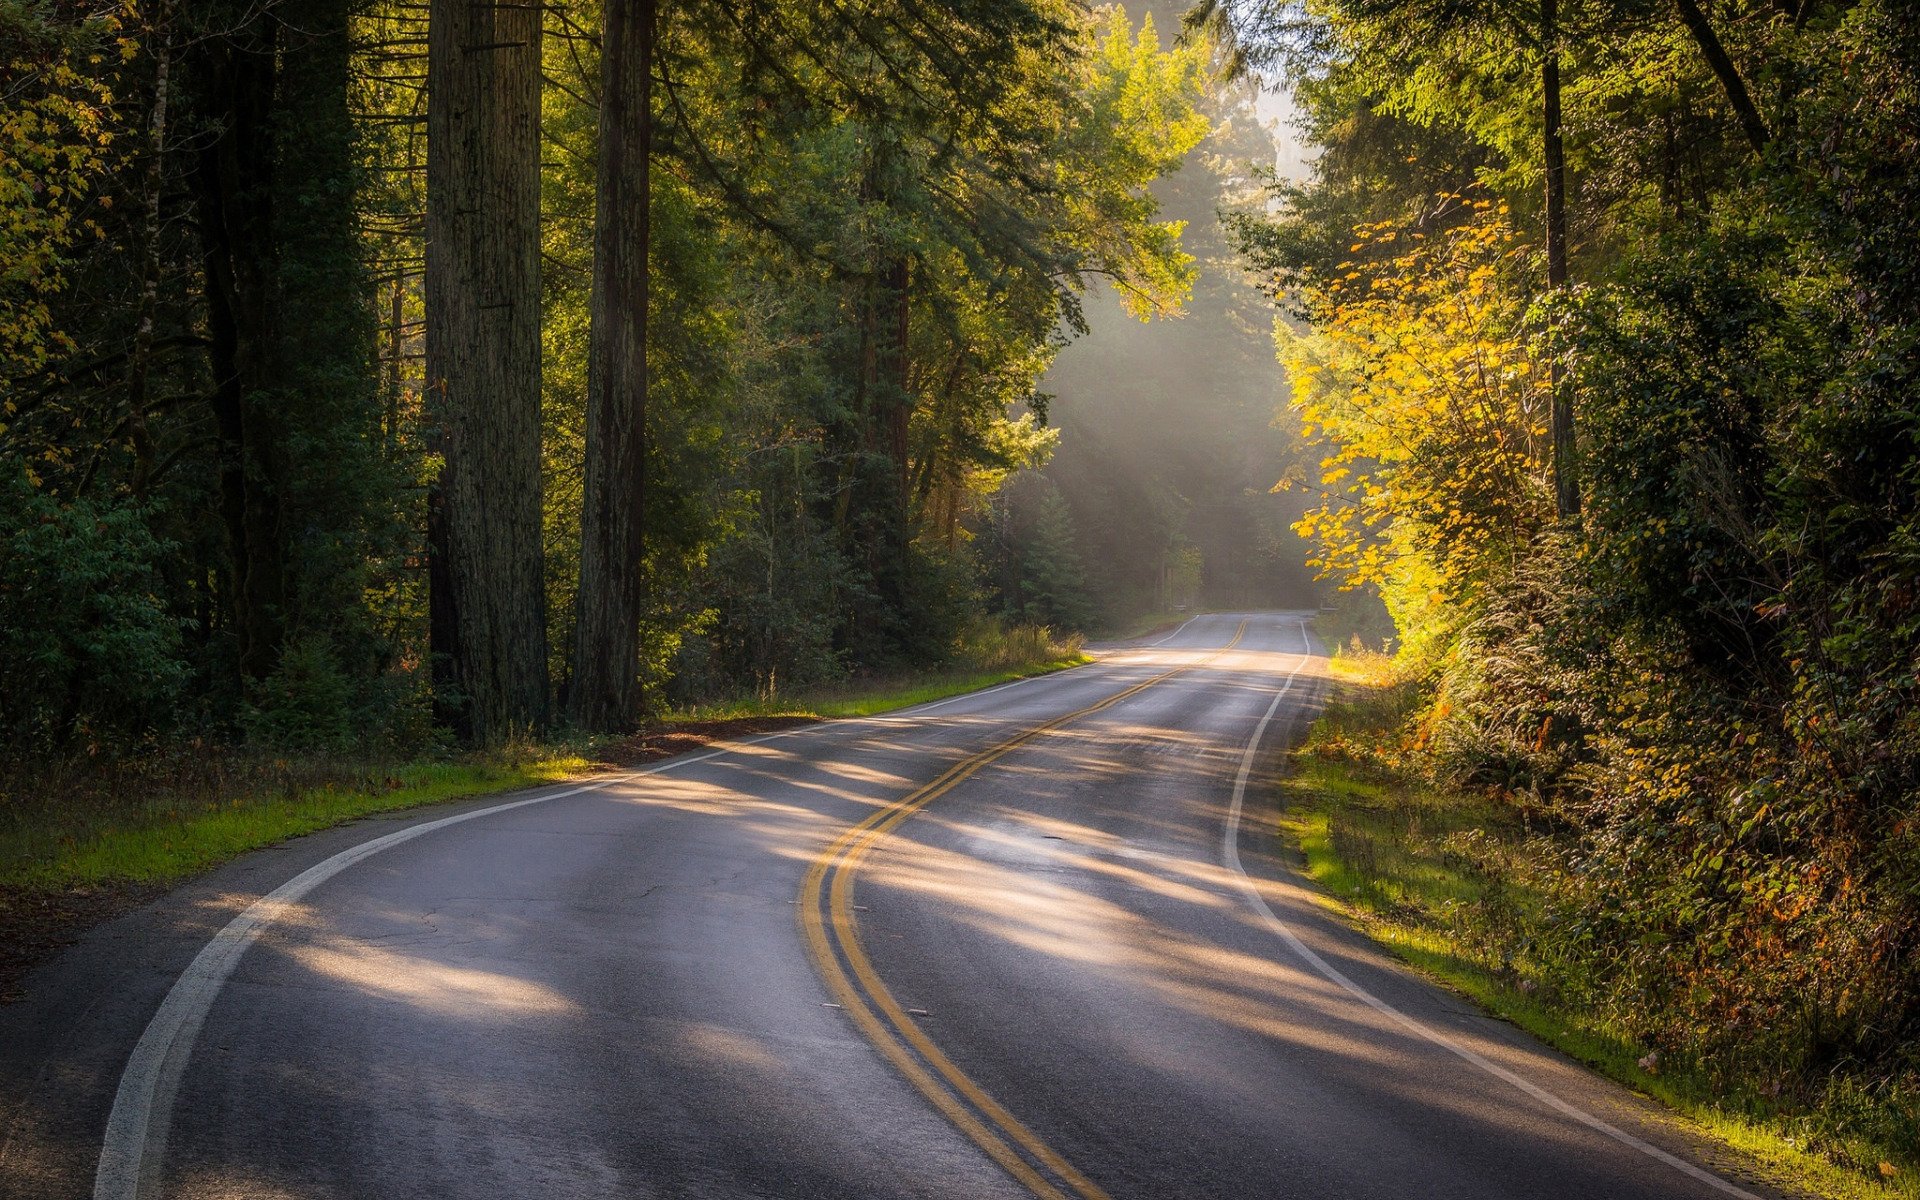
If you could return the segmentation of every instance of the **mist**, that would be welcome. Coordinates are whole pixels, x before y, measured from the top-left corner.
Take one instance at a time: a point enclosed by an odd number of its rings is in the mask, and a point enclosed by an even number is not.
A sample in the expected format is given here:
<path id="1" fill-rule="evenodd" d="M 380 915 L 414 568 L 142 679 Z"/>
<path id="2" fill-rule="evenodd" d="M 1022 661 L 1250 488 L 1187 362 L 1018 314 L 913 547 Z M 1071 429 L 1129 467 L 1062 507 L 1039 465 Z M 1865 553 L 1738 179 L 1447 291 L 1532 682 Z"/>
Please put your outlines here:
<path id="1" fill-rule="evenodd" d="M 1216 213 L 1255 195 L 1255 164 L 1293 174 L 1304 159 L 1289 125 L 1284 96 L 1260 95 L 1245 85 L 1221 85 L 1209 107 L 1215 128 L 1181 170 L 1155 187 L 1166 219 L 1186 222 L 1184 241 L 1201 272 L 1185 311 L 1143 323 L 1125 311 L 1110 286 L 1090 289 L 1085 310 L 1090 332 L 1064 348 L 1043 381 L 1050 421 L 1062 431 L 1058 451 L 1041 474 L 1068 506 L 1096 620 L 1111 627 L 1144 614 L 1188 608 L 1300 607 L 1317 604 L 1319 591 L 1305 562 L 1307 546 L 1290 528 L 1305 506 L 1300 496 L 1271 491 L 1298 449 L 1290 421 L 1275 422 L 1286 401 L 1286 378 L 1273 353 L 1271 304 L 1248 282 Z M 1153 8 L 1163 39 L 1177 31 L 1178 13 Z"/>

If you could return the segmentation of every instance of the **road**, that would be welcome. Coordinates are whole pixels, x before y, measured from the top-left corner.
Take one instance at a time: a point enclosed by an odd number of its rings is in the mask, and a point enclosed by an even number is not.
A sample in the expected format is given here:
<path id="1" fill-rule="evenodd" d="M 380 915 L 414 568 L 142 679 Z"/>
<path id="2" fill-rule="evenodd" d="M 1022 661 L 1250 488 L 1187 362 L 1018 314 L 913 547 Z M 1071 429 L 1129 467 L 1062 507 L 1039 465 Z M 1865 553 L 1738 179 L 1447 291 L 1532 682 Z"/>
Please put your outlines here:
<path id="1" fill-rule="evenodd" d="M 29 1000 L 0 1011 L 0 1194 L 42 1197 L 1027 1197 L 1698 1197 L 1773 1194 L 1734 1178 L 1649 1107 L 1399 968 L 1313 898 L 1271 837 L 1270 773 L 1322 698 L 1326 675 L 1303 613 L 1199 616 L 1161 644 L 1117 651 L 1094 665 L 876 719 L 824 724 L 621 776 L 344 828 L 255 856 L 98 934 L 29 981 Z"/>

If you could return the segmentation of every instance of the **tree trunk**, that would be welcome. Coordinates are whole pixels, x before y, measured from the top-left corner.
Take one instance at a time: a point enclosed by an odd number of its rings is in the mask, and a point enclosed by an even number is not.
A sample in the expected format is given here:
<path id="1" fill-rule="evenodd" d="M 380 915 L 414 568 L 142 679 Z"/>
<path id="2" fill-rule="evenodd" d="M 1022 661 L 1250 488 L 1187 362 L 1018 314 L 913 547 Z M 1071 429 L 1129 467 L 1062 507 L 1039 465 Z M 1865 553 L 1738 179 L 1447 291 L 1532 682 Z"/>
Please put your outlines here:
<path id="1" fill-rule="evenodd" d="M 153 99 L 148 118 L 148 143 L 142 194 L 143 207 L 139 251 L 140 288 L 134 341 L 129 356 L 127 391 L 129 438 L 135 459 L 129 487 L 136 498 L 144 498 L 155 465 L 154 444 L 146 418 L 160 279 L 160 245 L 162 233 L 162 196 L 169 108 L 172 55 L 171 6 L 163 0 L 155 9 L 149 28 L 156 61 Z"/>
<path id="2" fill-rule="evenodd" d="M 283 640 L 286 603 L 281 517 L 278 419 L 269 395 L 276 383 L 272 360 L 276 335 L 271 272 L 277 257 L 273 236 L 273 123 L 278 23 L 256 15 L 198 40 L 195 61 L 199 112 L 209 125 L 192 170 L 202 252 L 222 511 L 233 572 L 228 602 L 241 678 L 262 680 L 275 668 Z"/>
<path id="3" fill-rule="evenodd" d="M 1558 292 L 1567 282 L 1567 231 L 1564 154 L 1561 131 L 1560 57 L 1557 36 L 1557 0 L 1542 0 L 1544 133 L 1546 240 L 1549 288 Z M 1580 497 L 1574 463 L 1576 453 L 1573 400 L 1564 380 L 1557 344 L 1550 346 L 1549 380 L 1553 478 L 1558 516 L 1565 520 L 1580 513 Z"/>
<path id="4" fill-rule="evenodd" d="M 909 263 L 905 255 L 883 261 L 863 286 L 859 403 L 861 453 L 848 501 L 855 510 L 848 525 L 872 582 L 874 610 L 858 617 L 866 634 L 879 633 L 883 653 L 895 654 L 904 648 L 917 618 L 910 610 L 908 437 L 912 399 L 907 386 L 909 361 Z"/>
<path id="5" fill-rule="evenodd" d="M 1763 152 L 1770 135 L 1737 68 L 1725 51 L 1711 24 L 1695 0 L 1676 0 L 1680 16 L 1721 84 L 1748 141 L 1756 154 Z"/>
<path id="6" fill-rule="evenodd" d="M 341 666 L 357 672 L 372 668 L 351 649 L 365 644 L 362 606 L 374 534 L 390 520 L 393 474 L 386 469 L 379 444 L 382 416 L 376 291 L 365 267 L 366 244 L 359 220 L 360 168 L 351 98 L 353 82 L 353 14 L 364 0 L 300 0 L 297 16 L 283 3 L 273 17 L 282 22 L 275 119 L 275 262 L 272 303 L 276 306 L 273 367 L 283 441 L 280 464 L 283 523 L 287 529 L 288 627 L 303 637 L 326 636 Z"/>
<path id="7" fill-rule="evenodd" d="M 396 458 L 400 439 L 401 407 L 405 389 L 403 364 L 406 345 L 405 301 L 406 290 L 404 273 L 396 270 L 389 284 L 385 363 L 383 378 L 383 406 L 380 441 L 383 458 L 390 462 Z"/>
<path id="8" fill-rule="evenodd" d="M 880 368 L 887 382 L 881 390 L 885 449 L 892 462 L 897 494 L 895 519 L 899 526 L 898 539 L 905 546 L 909 491 L 909 431 L 913 403 L 909 386 L 910 348 L 910 261 L 903 256 L 889 264 L 885 274 L 884 295 L 889 308 L 887 337 Z"/>
<path id="9" fill-rule="evenodd" d="M 429 550 L 436 557 L 429 584 L 449 593 L 430 602 L 431 642 L 451 669 L 472 739 L 489 744 L 547 723 L 548 682 L 541 523 L 539 143 L 541 5 L 431 0 L 429 21 L 428 176 L 426 226 L 426 367 L 443 464 L 431 503 L 441 515 Z"/>
<path id="10" fill-rule="evenodd" d="M 639 631 L 643 605 L 645 428 L 648 384 L 646 348 L 649 287 L 648 271 L 652 62 L 657 14 L 655 0 L 605 0 L 599 121 L 594 271 L 592 288 L 580 578 L 576 599 L 575 646 L 568 695 L 570 715 L 580 728 L 598 732 L 623 732 L 639 721 L 642 699 L 638 671 Z"/>

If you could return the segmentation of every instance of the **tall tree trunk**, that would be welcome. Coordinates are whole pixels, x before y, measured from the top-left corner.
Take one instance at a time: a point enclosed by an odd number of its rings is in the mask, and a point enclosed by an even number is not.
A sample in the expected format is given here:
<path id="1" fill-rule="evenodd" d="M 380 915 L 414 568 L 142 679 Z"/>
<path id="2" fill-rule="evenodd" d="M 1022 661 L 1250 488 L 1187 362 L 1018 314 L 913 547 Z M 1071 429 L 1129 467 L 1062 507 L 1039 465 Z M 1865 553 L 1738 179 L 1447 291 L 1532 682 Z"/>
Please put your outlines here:
<path id="1" fill-rule="evenodd" d="M 429 585 L 449 592 L 430 603 L 433 647 L 447 655 L 471 737 L 486 744 L 547 723 L 548 681 L 541 522 L 539 219 L 539 138 L 542 5 L 525 3 L 430 0 L 426 265 L 426 367 L 443 464 L 431 503 L 441 514 L 429 548 L 435 559 Z"/>
<path id="2" fill-rule="evenodd" d="M 400 434 L 401 408 L 405 387 L 405 374 L 403 367 L 406 345 L 405 301 L 406 295 L 405 274 L 397 268 L 389 283 L 388 310 L 383 378 L 383 405 L 380 440 L 383 458 L 391 462 L 396 456 Z"/>
<path id="3" fill-rule="evenodd" d="M 274 370 L 285 440 L 281 463 L 283 520 L 290 533 L 286 547 L 290 630 L 304 637 L 326 636 L 337 654 L 362 645 L 366 575 L 374 531 L 390 520 L 391 485 L 400 481 L 381 455 L 382 402 L 375 288 L 365 267 L 356 122 L 351 103 L 353 68 L 352 16 L 365 0 L 302 0 L 296 9 L 281 5 L 281 48 L 275 121 L 276 150 L 274 303 L 277 310 Z M 338 662 L 356 672 L 371 669 L 369 658 Z"/>
<path id="4" fill-rule="evenodd" d="M 141 233 L 139 251 L 140 288 L 134 341 L 130 352 L 127 386 L 128 430 L 135 461 L 129 486 L 136 497 L 144 497 L 155 464 L 154 445 L 147 421 L 147 412 L 160 278 L 160 244 L 162 232 L 162 195 L 171 86 L 172 46 L 171 4 L 163 0 L 153 11 L 148 31 L 155 53 L 154 98 L 149 112 L 147 157 L 143 181 Z"/>
<path id="5" fill-rule="evenodd" d="M 882 389 L 884 441 L 886 451 L 892 462 L 897 494 L 895 513 L 891 514 L 899 526 L 898 540 L 905 545 L 909 511 L 909 431 L 913 404 L 909 387 L 910 345 L 910 259 L 902 256 L 888 265 L 885 278 L 884 295 L 889 309 L 887 335 L 880 368 L 888 385 Z"/>
<path id="6" fill-rule="evenodd" d="M 1561 130 L 1560 58 L 1557 29 L 1557 0 L 1542 0 L 1542 81 L 1543 85 L 1546 236 L 1549 288 L 1556 291 L 1564 287 L 1567 280 L 1567 231 L 1564 154 Z M 1552 347 L 1549 375 L 1552 464 L 1557 513 L 1563 520 L 1577 515 L 1581 504 L 1575 469 L 1575 438 L 1573 400 L 1564 380 L 1557 345 Z"/>
<path id="7" fill-rule="evenodd" d="M 908 388 L 909 264 L 905 255 L 884 260 L 863 284 L 860 369 L 858 396 L 859 444 L 862 452 L 856 460 L 855 484 L 845 498 L 854 510 L 848 526 L 871 577 L 875 611 L 857 617 L 865 634 L 880 633 L 885 654 L 903 650 L 914 629 L 915 615 L 910 610 L 908 436 L 911 402 Z"/>
<path id="8" fill-rule="evenodd" d="M 1745 135 L 1756 155 L 1763 152 L 1770 136 L 1768 128 L 1761 117 L 1737 68 L 1726 52 L 1710 22 L 1695 0 L 1675 0 L 1681 17 L 1721 84 Z"/>
<path id="9" fill-rule="evenodd" d="M 568 702 L 571 718 L 581 728 L 602 732 L 624 731 L 640 719 L 642 698 L 638 673 L 639 630 L 643 605 L 645 429 L 648 381 L 646 348 L 649 289 L 648 270 L 652 63 L 657 16 L 655 0 L 605 0 L 599 120 L 594 272 L 592 286 L 580 580 L 576 598 L 575 642 Z"/>
<path id="10" fill-rule="evenodd" d="M 276 667 L 284 636 L 286 597 L 280 496 L 279 421 L 270 395 L 277 382 L 273 364 L 276 335 L 272 277 L 277 251 L 273 236 L 274 111 L 278 23 L 254 12 L 219 13 L 229 18 L 198 39 L 195 56 L 199 112 L 208 125 L 192 169 L 202 253 L 222 509 L 233 570 L 228 604 L 242 679 L 262 679 Z"/>

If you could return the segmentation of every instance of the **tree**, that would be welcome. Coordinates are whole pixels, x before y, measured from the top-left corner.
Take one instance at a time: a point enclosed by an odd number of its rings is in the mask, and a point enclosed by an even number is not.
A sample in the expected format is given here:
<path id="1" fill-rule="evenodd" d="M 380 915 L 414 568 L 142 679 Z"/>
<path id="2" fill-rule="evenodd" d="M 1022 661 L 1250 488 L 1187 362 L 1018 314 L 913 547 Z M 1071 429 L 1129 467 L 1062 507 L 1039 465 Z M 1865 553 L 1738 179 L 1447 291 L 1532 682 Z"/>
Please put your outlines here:
<path id="1" fill-rule="evenodd" d="M 1755 154 L 1762 153 L 1771 135 L 1752 100 L 1744 80 L 1724 48 L 1712 24 L 1695 0 L 1675 0 L 1681 18 L 1722 87 L 1745 135 Z"/>
<path id="2" fill-rule="evenodd" d="M 1084 573 L 1071 513 L 1057 489 L 1049 485 L 1042 491 L 1031 515 L 1020 573 L 1018 618 L 1064 630 L 1086 630 L 1092 618 Z"/>
<path id="3" fill-rule="evenodd" d="M 539 5 L 432 0 L 429 27 L 426 364 L 433 442 L 442 462 L 428 503 L 432 646 L 442 686 L 439 693 L 460 727 L 476 741 L 492 743 L 547 722 L 548 678 L 541 527 L 540 394 L 540 115 L 542 18 Z"/>
<path id="4" fill-rule="evenodd" d="M 1548 291 L 1560 292 L 1567 284 L 1566 170 L 1562 129 L 1560 29 L 1557 0 L 1541 0 L 1540 33 L 1545 194 L 1545 243 Z M 1550 399 L 1551 457 L 1557 515 L 1564 521 L 1578 515 L 1580 503 L 1574 465 L 1576 453 L 1573 399 L 1564 384 L 1558 356 L 1550 360 L 1548 387 Z"/>
<path id="5" fill-rule="evenodd" d="M 573 722 L 595 732 L 625 730 L 640 717 L 638 646 L 643 605 L 645 542 L 643 490 L 646 450 L 652 77 L 656 21 L 655 0 L 605 0 L 597 166 L 598 176 L 591 311 L 580 572 L 568 706 Z"/>
<path id="6" fill-rule="evenodd" d="M 1296 529 L 1319 545 L 1310 563 L 1346 587 L 1377 586 L 1403 627 L 1418 626 L 1438 595 L 1464 608 L 1545 523 L 1552 459 L 1545 379 L 1528 343 L 1519 291 L 1510 277 L 1516 239 L 1504 208 L 1485 199 L 1463 203 L 1469 215 L 1438 235 L 1403 235 L 1393 220 L 1355 230 L 1356 251 L 1377 251 L 1326 286 L 1327 294 L 1316 307 L 1329 315 L 1308 333 L 1281 329 L 1280 347 L 1306 437 L 1326 452 L 1314 479 L 1288 479 L 1317 498 Z"/>

